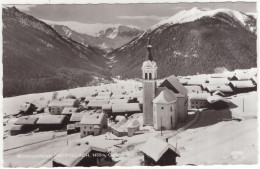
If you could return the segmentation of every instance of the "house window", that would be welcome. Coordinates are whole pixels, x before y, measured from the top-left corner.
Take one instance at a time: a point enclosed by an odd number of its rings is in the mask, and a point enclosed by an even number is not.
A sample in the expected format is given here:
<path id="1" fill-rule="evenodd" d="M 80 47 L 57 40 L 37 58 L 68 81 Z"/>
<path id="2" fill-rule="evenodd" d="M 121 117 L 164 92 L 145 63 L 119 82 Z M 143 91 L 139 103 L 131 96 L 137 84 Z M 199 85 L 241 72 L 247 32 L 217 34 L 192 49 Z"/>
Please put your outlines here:
<path id="1" fill-rule="evenodd" d="M 86 135 L 86 131 L 83 131 L 83 135 Z"/>
<path id="2" fill-rule="evenodd" d="M 83 128 L 86 129 L 86 126 Z"/>
<path id="3" fill-rule="evenodd" d="M 91 125 L 89 128 L 91 129 Z"/>

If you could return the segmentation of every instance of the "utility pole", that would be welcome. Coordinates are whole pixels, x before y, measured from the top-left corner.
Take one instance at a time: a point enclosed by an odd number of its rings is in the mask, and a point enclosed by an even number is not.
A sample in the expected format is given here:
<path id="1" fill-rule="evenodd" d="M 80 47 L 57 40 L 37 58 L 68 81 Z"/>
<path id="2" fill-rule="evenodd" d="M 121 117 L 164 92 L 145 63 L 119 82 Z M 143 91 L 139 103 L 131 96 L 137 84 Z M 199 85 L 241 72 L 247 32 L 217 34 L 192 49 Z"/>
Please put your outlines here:
<path id="1" fill-rule="evenodd" d="M 162 135 L 162 116 L 161 118 L 161 137 Z"/>
<path id="2" fill-rule="evenodd" d="M 243 98 L 243 114 L 244 112 L 244 96 Z"/>

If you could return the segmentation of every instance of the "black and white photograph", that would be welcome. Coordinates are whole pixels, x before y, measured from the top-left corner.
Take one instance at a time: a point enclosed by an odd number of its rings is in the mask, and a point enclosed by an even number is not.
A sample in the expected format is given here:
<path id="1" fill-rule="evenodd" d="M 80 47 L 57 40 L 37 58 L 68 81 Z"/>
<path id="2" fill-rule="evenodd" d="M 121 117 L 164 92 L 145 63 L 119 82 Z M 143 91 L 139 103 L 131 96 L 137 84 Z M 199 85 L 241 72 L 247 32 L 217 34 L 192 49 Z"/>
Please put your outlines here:
<path id="1" fill-rule="evenodd" d="M 257 59 L 257 1 L 190 2 L 170 0 L 166 2 L 151 2 L 147 0 L 125 3 L 107 1 L 96 3 L 89 1 L 78 3 L 53 3 L 47 0 L 40 3 L 26 2 L 9 3 L 5 0 L 2 6 L 2 98 L 2 150 L 3 168 L 76 167 L 151 166 L 187 166 L 191 167 L 221 165 L 257 166 L 259 161 L 258 139 L 258 125 Z"/>

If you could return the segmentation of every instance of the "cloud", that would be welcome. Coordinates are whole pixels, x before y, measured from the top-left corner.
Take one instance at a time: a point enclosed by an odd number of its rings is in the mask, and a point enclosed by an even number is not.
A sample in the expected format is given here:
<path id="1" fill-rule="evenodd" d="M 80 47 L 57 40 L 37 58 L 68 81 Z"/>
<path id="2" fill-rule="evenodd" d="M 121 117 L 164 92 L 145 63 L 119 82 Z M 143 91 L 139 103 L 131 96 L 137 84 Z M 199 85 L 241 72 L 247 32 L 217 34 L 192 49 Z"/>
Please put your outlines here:
<path id="1" fill-rule="evenodd" d="M 134 20 L 140 20 L 144 19 L 155 20 L 162 20 L 167 18 L 169 17 L 164 17 L 152 15 L 148 15 L 150 16 L 118 16 L 119 19 L 123 19 Z"/>
<path id="2" fill-rule="evenodd" d="M 62 25 L 66 26 L 75 31 L 79 33 L 86 34 L 93 36 L 97 36 L 98 33 L 102 30 L 106 30 L 107 28 L 116 27 L 120 26 L 122 24 L 113 24 L 95 23 L 91 24 L 87 23 L 83 23 L 72 21 L 53 21 L 40 19 L 44 22 L 50 25 Z M 138 28 L 137 26 L 130 25 L 126 25 L 126 26 Z"/>

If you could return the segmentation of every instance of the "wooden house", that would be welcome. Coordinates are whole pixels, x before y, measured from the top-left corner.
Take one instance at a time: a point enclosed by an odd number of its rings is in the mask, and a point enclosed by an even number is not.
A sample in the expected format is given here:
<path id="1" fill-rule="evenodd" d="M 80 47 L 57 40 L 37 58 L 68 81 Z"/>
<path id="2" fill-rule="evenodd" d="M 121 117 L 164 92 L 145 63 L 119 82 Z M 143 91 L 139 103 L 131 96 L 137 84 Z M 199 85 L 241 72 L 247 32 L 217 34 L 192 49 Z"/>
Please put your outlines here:
<path id="1" fill-rule="evenodd" d="M 80 110 L 78 108 L 74 107 L 65 107 L 62 112 L 62 113 L 60 114 L 65 115 L 69 118 L 70 118 L 72 114 L 76 113 Z"/>
<path id="2" fill-rule="evenodd" d="M 229 100 L 221 96 L 217 95 L 215 95 L 208 97 L 207 100 L 209 103 L 209 107 L 217 110 L 223 109 L 227 108 L 230 102 Z"/>
<path id="3" fill-rule="evenodd" d="M 144 164 L 147 166 L 164 166 L 175 165 L 177 164 L 176 159 L 176 157 L 180 157 L 180 154 L 178 150 L 172 145 L 167 142 L 160 139 L 158 138 L 152 137 L 147 140 L 147 141 L 140 150 L 144 155 Z"/>
<path id="4" fill-rule="evenodd" d="M 36 124 L 38 120 L 38 117 L 32 117 L 24 116 L 26 117 L 22 117 L 18 118 L 17 122 L 16 120 L 14 124 L 17 125 L 23 126 L 21 128 L 21 130 L 20 132 L 22 133 L 27 132 L 34 130 L 38 127 Z"/>

